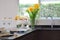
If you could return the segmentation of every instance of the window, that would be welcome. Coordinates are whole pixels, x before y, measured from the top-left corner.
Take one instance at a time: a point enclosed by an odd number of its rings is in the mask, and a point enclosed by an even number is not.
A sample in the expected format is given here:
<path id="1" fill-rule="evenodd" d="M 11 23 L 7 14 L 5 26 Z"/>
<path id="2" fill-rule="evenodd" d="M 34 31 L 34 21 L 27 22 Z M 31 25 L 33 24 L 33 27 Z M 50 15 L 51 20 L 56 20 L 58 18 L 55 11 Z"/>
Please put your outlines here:
<path id="1" fill-rule="evenodd" d="M 41 16 L 40 14 L 41 17 L 46 17 L 47 15 L 47 17 L 60 18 L 60 0 L 41 0 L 41 14 L 40 12 Z"/>
<path id="2" fill-rule="evenodd" d="M 26 11 L 27 8 L 32 5 L 35 4 L 39 3 L 39 0 L 19 0 L 19 15 L 28 16 L 28 13 Z"/>
<path id="3" fill-rule="evenodd" d="M 43 17 L 51 17 L 56 18 L 60 18 L 60 1 L 58 0 L 19 0 L 19 14 L 18 15 L 28 16 L 28 13 L 26 12 L 26 8 L 30 6 L 31 5 L 38 3 L 41 3 L 41 7 L 40 14 L 41 19 Z"/>

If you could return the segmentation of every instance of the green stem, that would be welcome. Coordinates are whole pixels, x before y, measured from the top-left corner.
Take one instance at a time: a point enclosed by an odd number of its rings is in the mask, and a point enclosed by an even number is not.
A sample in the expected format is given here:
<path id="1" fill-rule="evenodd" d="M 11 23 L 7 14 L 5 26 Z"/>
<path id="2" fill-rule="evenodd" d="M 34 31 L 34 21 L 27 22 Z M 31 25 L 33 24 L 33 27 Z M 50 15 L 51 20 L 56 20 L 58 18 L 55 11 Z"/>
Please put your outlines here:
<path id="1" fill-rule="evenodd" d="M 30 23 L 31 21 L 31 27 L 35 28 L 34 27 L 35 23 L 35 18 L 31 19 Z"/>

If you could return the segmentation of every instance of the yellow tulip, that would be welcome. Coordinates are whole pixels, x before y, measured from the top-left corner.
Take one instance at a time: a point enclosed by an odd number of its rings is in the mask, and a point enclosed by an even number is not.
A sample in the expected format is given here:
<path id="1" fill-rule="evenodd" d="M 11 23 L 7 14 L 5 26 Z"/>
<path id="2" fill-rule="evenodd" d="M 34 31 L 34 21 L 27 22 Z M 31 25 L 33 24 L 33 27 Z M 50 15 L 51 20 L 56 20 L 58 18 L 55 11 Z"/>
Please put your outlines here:
<path id="1" fill-rule="evenodd" d="M 34 11 L 33 10 L 33 7 L 29 7 L 28 10 L 30 12 Z"/>
<path id="2" fill-rule="evenodd" d="M 34 8 L 37 9 L 38 9 L 40 5 L 38 4 L 34 4 Z"/>

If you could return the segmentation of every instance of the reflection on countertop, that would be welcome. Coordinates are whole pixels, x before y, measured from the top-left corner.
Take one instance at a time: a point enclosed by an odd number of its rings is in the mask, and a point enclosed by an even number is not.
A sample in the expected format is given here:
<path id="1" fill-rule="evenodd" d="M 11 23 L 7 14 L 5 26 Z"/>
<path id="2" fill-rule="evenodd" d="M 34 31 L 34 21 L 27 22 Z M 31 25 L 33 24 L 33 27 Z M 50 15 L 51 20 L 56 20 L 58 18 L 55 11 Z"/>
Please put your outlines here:
<path id="1" fill-rule="evenodd" d="M 12 39 L 12 40 L 22 36 L 31 32 L 32 32 L 32 29 L 30 29 L 26 31 L 14 31 L 8 32 L 0 33 L 0 39 L 3 39 L 6 40 L 4 39 L 8 40 Z M 13 34 L 10 32 L 15 32 Z"/>

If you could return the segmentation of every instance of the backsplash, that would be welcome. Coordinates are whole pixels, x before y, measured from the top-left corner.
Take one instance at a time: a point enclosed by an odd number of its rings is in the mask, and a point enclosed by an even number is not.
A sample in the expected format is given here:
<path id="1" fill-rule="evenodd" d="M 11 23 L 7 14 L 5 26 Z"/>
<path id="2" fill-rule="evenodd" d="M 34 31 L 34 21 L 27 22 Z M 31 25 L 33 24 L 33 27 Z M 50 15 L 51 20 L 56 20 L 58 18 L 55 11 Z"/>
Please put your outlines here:
<path id="1" fill-rule="evenodd" d="M 1 19 L 0 22 L 0 28 L 4 27 L 4 28 L 8 29 L 17 28 L 17 25 L 20 24 L 26 24 L 27 25 L 28 24 L 27 20 L 20 20 L 8 19 Z"/>
<path id="2" fill-rule="evenodd" d="M 4 27 L 9 28 L 15 27 L 19 24 L 30 24 L 30 22 L 26 20 L 0 20 L 0 27 Z M 53 21 L 49 19 L 39 19 L 41 20 L 36 20 L 36 25 L 52 25 L 53 22 L 53 25 L 60 25 L 60 20 L 58 19 L 54 19 Z"/>

